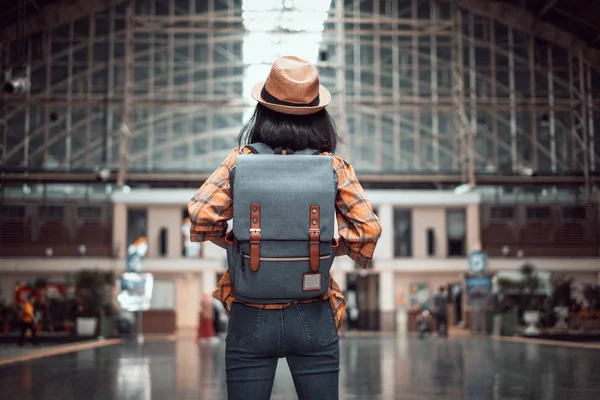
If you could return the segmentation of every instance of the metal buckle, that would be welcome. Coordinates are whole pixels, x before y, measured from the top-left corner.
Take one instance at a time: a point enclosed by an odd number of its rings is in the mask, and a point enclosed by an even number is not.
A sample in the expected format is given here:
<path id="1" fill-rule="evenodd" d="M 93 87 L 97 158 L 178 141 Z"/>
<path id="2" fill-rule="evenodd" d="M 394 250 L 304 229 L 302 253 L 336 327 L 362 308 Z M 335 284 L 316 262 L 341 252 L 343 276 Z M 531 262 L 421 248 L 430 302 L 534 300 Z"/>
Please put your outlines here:
<path id="1" fill-rule="evenodd" d="M 261 229 L 259 228 L 251 228 L 250 231 L 250 244 L 255 245 L 257 245 L 257 243 L 260 247 L 261 241 Z M 259 237 L 258 240 L 253 240 L 251 239 L 254 233 L 257 233 Z"/>

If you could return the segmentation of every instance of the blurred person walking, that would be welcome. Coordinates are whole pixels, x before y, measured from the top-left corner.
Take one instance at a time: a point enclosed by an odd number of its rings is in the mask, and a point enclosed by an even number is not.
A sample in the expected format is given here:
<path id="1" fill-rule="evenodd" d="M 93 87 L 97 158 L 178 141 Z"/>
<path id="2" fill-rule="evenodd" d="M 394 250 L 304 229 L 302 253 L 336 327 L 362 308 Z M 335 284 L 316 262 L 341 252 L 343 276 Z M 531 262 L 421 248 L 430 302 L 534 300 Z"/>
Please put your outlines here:
<path id="1" fill-rule="evenodd" d="M 34 313 L 34 307 L 35 299 L 34 295 L 29 295 L 23 305 L 22 309 L 20 327 L 21 334 L 18 342 L 19 346 L 23 346 L 27 331 L 29 330 L 31 333 L 31 340 L 33 345 L 37 345 L 36 328 L 35 323 L 36 325 L 37 320 Z"/>
<path id="2" fill-rule="evenodd" d="M 435 316 L 437 324 L 438 333 L 440 337 L 448 337 L 448 319 L 447 310 L 448 302 L 447 297 L 445 293 L 445 289 L 442 285 L 439 289 L 439 293 L 435 295 L 433 300 L 435 312 Z"/>
<path id="3" fill-rule="evenodd" d="M 226 345 L 226 367 L 228 400 L 266 400 L 270 398 L 278 359 L 286 357 L 300 400 L 337 400 L 339 391 L 339 338 L 337 330 L 343 321 L 346 303 L 339 286 L 328 273 L 335 256 L 347 255 L 363 268 L 369 267 L 381 231 L 381 227 L 351 165 L 334 154 L 339 139 L 333 122 L 325 108 L 332 100 L 329 91 L 320 84 L 316 68 L 304 59 L 289 56 L 276 60 L 266 81 L 257 83 L 252 90 L 252 96 L 258 103 L 251 119 L 243 128 L 238 138 L 239 145 L 199 189 L 188 206 L 191 223 L 191 240 L 199 242 L 209 240 L 227 250 L 229 267 L 212 296 L 223 303 L 230 316 Z M 337 218 L 339 239 L 333 237 L 334 218 Z M 227 221 L 233 218 L 233 231 L 227 232 Z"/>

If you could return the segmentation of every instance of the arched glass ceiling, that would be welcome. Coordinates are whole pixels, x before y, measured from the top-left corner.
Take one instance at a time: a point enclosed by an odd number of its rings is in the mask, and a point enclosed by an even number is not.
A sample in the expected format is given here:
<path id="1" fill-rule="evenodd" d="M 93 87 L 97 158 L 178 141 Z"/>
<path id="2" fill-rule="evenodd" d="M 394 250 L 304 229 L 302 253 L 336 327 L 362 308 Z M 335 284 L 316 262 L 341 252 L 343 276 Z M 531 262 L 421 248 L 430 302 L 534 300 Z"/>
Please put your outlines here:
<path id="1" fill-rule="evenodd" d="M 129 171 L 211 171 L 235 144 L 237 133 L 253 104 L 248 95 L 252 83 L 265 77 L 274 58 L 284 54 L 296 54 L 317 62 L 324 83 L 334 94 L 330 109 L 347 144 L 342 150 L 359 171 L 389 174 L 426 173 L 477 174 L 511 174 L 532 171 L 551 174 L 592 173 L 600 168 L 600 140 L 595 133 L 598 126 L 600 78 L 577 50 L 562 48 L 444 0 L 315 1 L 251 0 L 136 0 L 129 10 L 122 4 L 55 28 L 30 39 L 25 52 L 30 69 L 8 71 L 8 75 L 30 75 L 32 90 L 25 98 L 4 97 L 1 131 L 3 168 L 91 169 L 102 166 L 118 169 L 120 150 L 124 150 Z M 124 143 L 120 127 L 126 115 L 131 134 Z M 317 59 L 319 49 L 327 50 Z"/>

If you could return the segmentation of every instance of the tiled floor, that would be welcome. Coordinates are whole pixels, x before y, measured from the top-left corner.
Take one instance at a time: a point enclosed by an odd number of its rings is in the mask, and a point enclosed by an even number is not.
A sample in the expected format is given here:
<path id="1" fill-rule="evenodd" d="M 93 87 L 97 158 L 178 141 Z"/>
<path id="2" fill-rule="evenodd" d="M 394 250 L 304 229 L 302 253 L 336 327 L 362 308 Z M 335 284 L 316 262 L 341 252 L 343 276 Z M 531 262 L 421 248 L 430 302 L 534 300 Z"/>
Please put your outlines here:
<path id="1" fill-rule="evenodd" d="M 479 400 L 514 399 L 557 400 L 600 399 L 600 350 L 493 341 L 482 337 L 460 337 L 448 340 L 385 337 L 381 336 L 361 336 L 341 339 L 341 399 L 470 399 Z M 126 343 L 0 367 L 0 398 L 26 400 L 30 399 L 143 400 L 226 399 L 223 344 L 197 346 L 189 340 L 175 342 L 159 341 L 147 342 L 142 346 Z M 272 399 L 295 399 L 293 381 L 283 361 L 277 373 Z"/>
<path id="2" fill-rule="evenodd" d="M 48 346 L 40 344 L 36 346 L 31 345 L 29 342 L 21 348 L 17 344 L 7 343 L 0 344 L 0 360 L 13 357 L 17 357 L 22 355 L 31 353 L 42 348 L 46 348 Z"/>

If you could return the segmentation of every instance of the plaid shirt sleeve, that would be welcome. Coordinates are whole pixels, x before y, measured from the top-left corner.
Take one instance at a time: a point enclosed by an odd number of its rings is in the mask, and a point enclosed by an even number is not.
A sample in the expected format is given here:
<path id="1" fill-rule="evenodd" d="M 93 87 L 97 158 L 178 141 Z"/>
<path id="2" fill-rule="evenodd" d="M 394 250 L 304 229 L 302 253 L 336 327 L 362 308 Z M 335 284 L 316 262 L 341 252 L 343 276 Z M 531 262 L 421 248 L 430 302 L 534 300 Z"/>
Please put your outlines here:
<path id="1" fill-rule="evenodd" d="M 233 217 L 233 204 L 230 187 L 229 174 L 235 165 L 238 154 L 250 152 L 245 149 L 240 150 L 236 148 L 228 156 L 220 166 L 205 182 L 198 190 L 188 205 L 188 211 L 191 223 L 190 234 L 191 241 L 196 242 L 200 242 L 212 239 L 216 239 L 224 237 L 227 231 L 227 221 Z"/>
<path id="2" fill-rule="evenodd" d="M 357 178 L 353 167 L 342 158 L 334 156 L 333 163 L 338 176 L 338 192 L 336 200 L 337 221 L 340 238 L 340 244 L 344 246 L 348 256 L 363 268 L 368 268 L 372 259 L 376 244 L 381 234 L 381 226 L 379 220 L 373 211 L 364 191 Z"/>

